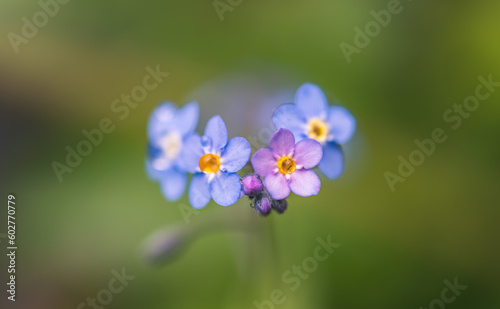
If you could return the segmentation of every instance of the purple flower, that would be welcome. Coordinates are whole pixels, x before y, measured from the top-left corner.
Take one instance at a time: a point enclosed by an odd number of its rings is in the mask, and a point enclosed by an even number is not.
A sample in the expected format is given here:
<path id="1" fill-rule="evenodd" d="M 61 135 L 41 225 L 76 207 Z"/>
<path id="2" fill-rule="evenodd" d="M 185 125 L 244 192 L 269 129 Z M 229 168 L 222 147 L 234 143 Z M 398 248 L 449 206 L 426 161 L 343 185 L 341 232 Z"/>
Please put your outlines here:
<path id="1" fill-rule="evenodd" d="M 297 91 L 295 97 L 295 104 L 285 104 L 279 107 L 275 112 L 273 116 L 273 121 L 276 128 L 285 128 L 290 130 L 294 135 L 296 140 L 300 141 L 306 138 L 312 138 L 319 142 L 323 147 L 323 158 L 319 164 L 319 168 L 327 177 L 332 179 L 340 176 L 343 172 L 344 160 L 340 145 L 345 143 L 350 140 L 355 131 L 356 123 L 355 119 L 349 111 L 343 107 L 339 106 L 329 106 L 326 97 L 322 91 L 318 86 L 311 84 L 304 84 Z"/>
<path id="2" fill-rule="evenodd" d="M 216 203 L 223 206 L 228 206 L 234 204 L 240 198 L 241 190 L 240 176 L 236 173 L 245 166 L 250 156 L 251 148 L 247 140 L 241 137 L 235 137 L 228 141 L 228 134 L 225 124 L 220 116 L 214 116 L 208 121 L 203 138 L 197 135 L 193 135 L 186 140 L 185 146 L 182 151 L 180 165 L 189 172 L 194 173 L 189 190 L 189 200 L 192 206 L 197 209 L 202 208 L 209 203 L 212 197 Z"/>
<path id="3" fill-rule="evenodd" d="M 166 199 L 170 201 L 178 200 L 183 194 L 186 188 L 187 182 L 187 173 L 179 166 L 180 160 L 180 154 L 188 137 L 192 135 L 197 125 L 199 114 L 199 108 L 197 102 L 192 102 L 179 109 L 173 103 L 167 102 L 157 106 L 153 111 L 149 119 L 147 132 L 149 141 L 148 148 L 148 156 L 146 160 L 146 171 L 150 179 L 160 182 L 161 190 Z"/>
<path id="4" fill-rule="evenodd" d="M 310 170 L 318 164 L 322 158 L 323 152 L 320 143 L 312 139 L 303 139 L 295 145 L 295 138 L 291 131 L 284 129 L 279 129 L 272 137 L 270 141 L 270 148 L 259 149 L 254 155 L 251 160 L 254 170 L 259 176 L 264 177 L 264 184 L 271 197 L 275 200 L 281 200 L 286 198 L 290 194 L 290 190 L 296 194 L 302 196 L 309 196 L 318 194 L 321 186 L 320 180 L 314 171 Z"/>

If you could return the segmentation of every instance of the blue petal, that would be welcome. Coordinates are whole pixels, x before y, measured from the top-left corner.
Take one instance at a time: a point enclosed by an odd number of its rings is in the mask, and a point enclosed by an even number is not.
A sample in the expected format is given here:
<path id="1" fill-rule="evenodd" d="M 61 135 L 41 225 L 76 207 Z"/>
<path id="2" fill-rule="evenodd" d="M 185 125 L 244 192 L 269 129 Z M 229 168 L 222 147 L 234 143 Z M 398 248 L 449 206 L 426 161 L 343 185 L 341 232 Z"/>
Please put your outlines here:
<path id="1" fill-rule="evenodd" d="M 193 175 L 189 190 L 189 201 L 193 208 L 198 209 L 202 208 L 208 204 L 211 198 L 210 194 L 208 181 L 207 176 L 203 173 L 197 173 Z"/>
<path id="2" fill-rule="evenodd" d="M 149 178 L 154 181 L 158 181 L 162 176 L 166 172 L 171 169 L 175 162 L 173 162 L 164 156 L 162 150 L 155 146 L 150 143 L 148 146 L 148 157 L 146 160 L 146 172 Z"/>
<path id="3" fill-rule="evenodd" d="M 323 151 L 323 158 L 319 164 L 319 168 L 323 173 L 327 177 L 331 179 L 337 178 L 342 174 L 344 167 L 344 160 L 342 151 L 340 147 L 337 143 L 333 142 L 329 142 L 324 145 Z"/>
<path id="4" fill-rule="evenodd" d="M 164 136 L 168 132 L 173 131 L 177 132 L 182 136 L 192 133 L 196 128 L 199 116 L 199 105 L 195 102 L 188 103 L 180 109 L 177 109 L 175 105 L 170 102 L 165 102 L 156 107 L 151 114 L 148 124 L 148 136 L 151 141 L 154 141 Z"/>
<path id="5" fill-rule="evenodd" d="M 221 156 L 221 169 L 231 173 L 233 172 L 237 172 L 243 168 L 247 163 L 250 157 L 251 151 L 251 147 L 249 143 L 245 138 L 240 137 L 236 137 L 231 139 L 223 150 Z"/>
<path id="6" fill-rule="evenodd" d="M 148 159 L 153 160 L 163 155 L 163 154 L 162 150 L 151 143 L 148 143 L 147 151 L 148 157 Z"/>
<path id="7" fill-rule="evenodd" d="M 175 201 L 181 198 L 186 188 L 187 182 L 187 174 L 183 172 L 176 170 L 178 169 L 173 168 L 164 174 L 160 180 L 160 184 L 161 190 L 163 194 L 168 201 Z"/>
<path id="8" fill-rule="evenodd" d="M 233 204 L 237 202 L 240 197 L 241 190 L 240 177 L 235 173 L 219 172 L 210 184 L 210 191 L 212 197 L 216 203 L 222 206 L 228 206 Z"/>
<path id="9" fill-rule="evenodd" d="M 213 151 L 218 152 L 227 144 L 228 135 L 226 127 L 224 122 L 220 116 L 216 115 L 211 118 L 207 123 L 204 135 L 212 139 L 212 143 Z"/>
<path id="10" fill-rule="evenodd" d="M 175 116 L 176 128 L 181 135 L 184 136 L 195 131 L 198 122 L 199 116 L 199 108 L 198 103 L 192 102 L 185 105 L 185 106 L 178 110 Z"/>
<path id="11" fill-rule="evenodd" d="M 201 138 L 199 135 L 193 134 L 186 139 L 184 143 L 183 148 L 178 159 L 178 164 L 182 169 L 191 173 L 195 173 L 195 172 L 199 171 L 199 162 L 200 158 L 204 155 L 203 146 L 202 148 Z"/>
<path id="12" fill-rule="evenodd" d="M 152 161 L 148 159 L 145 160 L 145 165 L 146 173 L 149 179 L 153 181 L 158 181 L 160 178 L 162 174 L 162 172 L 154 168 L 152 164 Z"/>
<path id="13" fill-rule="evenodd" d="M 175 116 L 177 111 L 176 107 L 173 103 L 169 102 L 165 102 L 157 106 L 153 111 L 150 116 L 148 124 L 148 136 L 150 140 L 155 140 L 162 137 L 164 134 L 173 128 L 175 128 L 174 123 Z"/>
<path id="14" fill-rule="evenodd" d="M 292 104 L 283 104 L 277 108 L 273 115 L 272 119 L 275 126 L 277 130 L 283 128 L 290 130 L 294 135 L 295 139 L 297 142 L 301 140 L 306 137 L 306 119 L 299 111 L 296 105 Z"/>
<path id="15" fill-rule="evenodd" d="M 212 152 L 212 145 L 213 143 L 211 138 L 207 136 L 202 136 L 201 139 L 201 144 L 203 148 L 205 153 Z"/>
<path id="16" fill-rule="evenodd" d="M 334 141 L 340 144 L 343 144 L 350 140 L 353 135 L 355 131 L 356 125 L 356 121 L 354 117 L 346 108 L 339 106 L 331 106 L 329 110 L 328 120 L 330 127 L 330 132 L 333 136 L 333 141 Z"/>
<path id="17" fill-rule="evenodd" d="M 323 92 L 319 87 L 313 84 L 307 83 L 299 88 L 296 93 L 295 98 L 295 103 L 300 112 L 308 119 L 313 118 L 318 118 L 325 119 L 327 116 L 327 109 L 328 105 L 327 100 Z"/>

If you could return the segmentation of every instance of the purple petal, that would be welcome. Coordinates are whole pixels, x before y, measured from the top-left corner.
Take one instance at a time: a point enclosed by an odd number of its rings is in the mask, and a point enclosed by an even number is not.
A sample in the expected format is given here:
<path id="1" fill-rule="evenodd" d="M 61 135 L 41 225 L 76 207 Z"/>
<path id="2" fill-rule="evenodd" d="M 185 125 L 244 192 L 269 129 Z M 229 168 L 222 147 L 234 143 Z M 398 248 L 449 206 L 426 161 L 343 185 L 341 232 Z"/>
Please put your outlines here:
<path id="1" fill-rule="evenodd" d="M 221 169 L 225 170 L 230 173 L 237 172 L 243 168 L 247 163 L 250 157 L 251 151 L 250 145 L 246 139 L 241 137 L 236 137 L 231 139 L 223 150 L 221 156 Z"/>
<path id="2" fill-rule="evenodd" d="M 277 200 L 281 200 L 287 198 L 290 193 L 290 189 L 288 183 L 288 181 L 283 173 L 277 172 L 269 175 L 265 177 L 264 183 L 267 190 L 273 199 Z"/>
<path id="3" fill-rule="evenodd" d="M 319 165 L 319 168 L 327 178 L 334 179 L 340 177 L 343 171 L 344 167 L 344 160 L 342 151 L 339 145 L 333 142 L 328 142 L 323 149 L 323 157 Z"/>
<path id="4" fill-rule="evenodd" d="M 334 141 L 340 144 L 343 144 L 350 140 L 353 135 L 355 131 L 356 125 L 356 121 L 354 117 L 346 108 L 338 106 L 331 106 L 329 110 L 328 120 L 331 129 L 329 133 L 333 135 L 333 141 Z"/>
<path id="5" fill-rule="evenodd" d="M 213 151 L 218 152 L 227 144 L 228 136 L 227 130 L 224 122 L 220 116 L 216 115 L 211 118 L 208 122 L 206 126 L 204 135 L 212 139 L 212 143 Z"/>
<path id="6" fill-rule="evenodd" d="M 193 173 L 199 171 L 199 162 L 200 158 L 204 155 L 203 148 L 201 142 L 201 137 L 198 135 L 192 135 L 188 138 L 187 138 L 184 144 L 180 155 L 178 159 L 178 163 L 181 168 L 186 171 Z"/>
<path id="7" fill-rule="evenodd" d="M 308 169 L 312 168 L 319 164 L 323 156 L 323 150 L 321 144 L 315 140 L 311 139 L 304 139 L 295 145 L 295 149 L 293 158 L 298 166 L 303 168 Z"/>
<path id="8" fill-rule="evenodd" d="M 262 148 L 257 151 L 253 156 L 251 160 L 252 165 L 255 171 L 259 176 L 264 177 L 273 172 L 277 167 L 277 161 L 273 154 L 271 150 L 267 148 Z"/>
<path id="9" fill-rule="evenodd" d="M 176 201 L 181 198 L 186 188 L 187 182 L 187 174 L 178 170 L 174 168 L 165 173 L 164 175 L 160 180 L 160 184 L 161 190 L 165 198 L 169 201 Z"/>
<path id="10" fill-rule="evenodd" d="M 210 192 L 213 199 L 216 203 L 222 206 L 228 206 L 232 205 L 236 203 L 240 197 L 241 189 L 240 177 L 235 173 L 219 172 L 210 184 Z"/>
<path id="11" fill-rule="evenodd" d="M 290 130 L 285 129 L 281 128 L 271 138 L 270 143 L 270 147 L 274 155 L 281 157 L 285 156 L 289 156 L 293 155 L 293 152 L 295 144 L 295 140 L 294 136 Z"/>
<path id="12" fill-rule="evenodd" d="M 290 189 L 297 195 L 306 197 L 318 194 L 320 190 L 321 183 L 319 178 L 313 170 L 300 169 L 291 174 L 290 183 Z"/>
<path id="13" fill-rule="evenodd" d="M 207 176 L 203 173 L 197 173 L 193 175 L 189 190 L 189 201 L 193 208 L 198 209 L 202 208 L 208 204 L 211 198 Z"/>
<path id="14" fill-rule="evenodd" d="M 313 84 L 307 83 L 299 88 L 296 93 L 295 98 L 295 103 L 300 111 L 307 119 L 314 118 L 318 118 L 325 119 L 327 116 L 327 100 L 322 90 L 317 86 Z"/>
<path id="15" fill-rule="evenodd" d="M 272 117 L 274 125 L 277 129 L 284 128 L 290 130 L 294 135 L 296 141 L 299 141 L 306 137 L 306 120 L 304 116 L 299 112 L 297 106 L 294 104 L 283 104 L 276 109 Z"/>

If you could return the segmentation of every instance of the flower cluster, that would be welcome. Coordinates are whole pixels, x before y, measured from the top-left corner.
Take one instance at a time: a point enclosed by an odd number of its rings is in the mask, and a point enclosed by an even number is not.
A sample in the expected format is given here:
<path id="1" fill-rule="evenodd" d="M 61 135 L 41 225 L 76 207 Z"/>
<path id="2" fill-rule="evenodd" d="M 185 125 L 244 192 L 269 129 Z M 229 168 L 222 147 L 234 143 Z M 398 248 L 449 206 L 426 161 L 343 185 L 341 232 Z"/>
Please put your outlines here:
<path id="1" fill-rule="evenodd" d="M 329 106 L 325 96 L 320 88 L 311 84 L 305 84 L 297 90 L 294 104 L 282 104 L 274 113 L 272 119 L 277 130 L 272 137 L 268 148 L 259 149 L 251 158 L 251 165 L 255 171 L 242 178 L 237 173 L 245 167 L 249 161 L 252 149 L 246 138 L 236 137 L 228 140 L 228 134 L 225 123 L 220 116 L 216 115 L 207 122 L 203 136 L 198 135 L 195 131 L 199 117 L 199 107 L 196 102 L 192 102 L 179 109 L 173 104 L 169 102 L 159 105 L 151 114 L 148 126 L 148 156 L 146 162 L 147 174 L 151 179 L 160 183 L 161 191 L 167 200 L 175 201 L 182 197 L 186 190 L 189 174 L 193 174 L 188 191 L 189 201 L 193 208 L 200 209 L 207 205 L 212 198 L 220 206 L 228 206 L 234 204 L 244 195 L 248 196 L 257 213 L 266 216 L 273 210 L 282 214 L 288 207 L 286 199 L 291 192 L 304 197 L 315 195 L 319 193 L 321 186 L 320 178 L 312 169 L 318 166 L 320 171 L 329 179 L 338 178 L 343 171 L 344 163 L 341 145 L 347 142 L 354 134 L 356 123 L 354 118 L 348 110 L 339 106 Z"/>

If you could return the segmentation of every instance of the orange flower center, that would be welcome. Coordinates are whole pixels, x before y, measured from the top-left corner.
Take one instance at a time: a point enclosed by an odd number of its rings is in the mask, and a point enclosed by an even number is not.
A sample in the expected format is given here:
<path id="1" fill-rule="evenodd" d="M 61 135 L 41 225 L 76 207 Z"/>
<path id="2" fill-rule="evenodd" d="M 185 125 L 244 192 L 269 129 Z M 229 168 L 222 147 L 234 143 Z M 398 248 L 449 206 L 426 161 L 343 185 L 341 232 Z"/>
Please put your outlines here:
<path id="1" fill-rule="evenodd" d="M 199 162 L 199 166 L 202 172 L 207 173 L 216 173 L 220 168 L 220 159 L 217 155 L 213 154 L 205 154 L 200 158 Z"/>
<path id="2" fill-rule="evenodd" d="M 277 164 L 279 171 L 283 174 L 290 174 L 294 172 L 296 168 L 296 164 L 294 160 L 292 158 L 285 156 L 279 160 Z"/>

